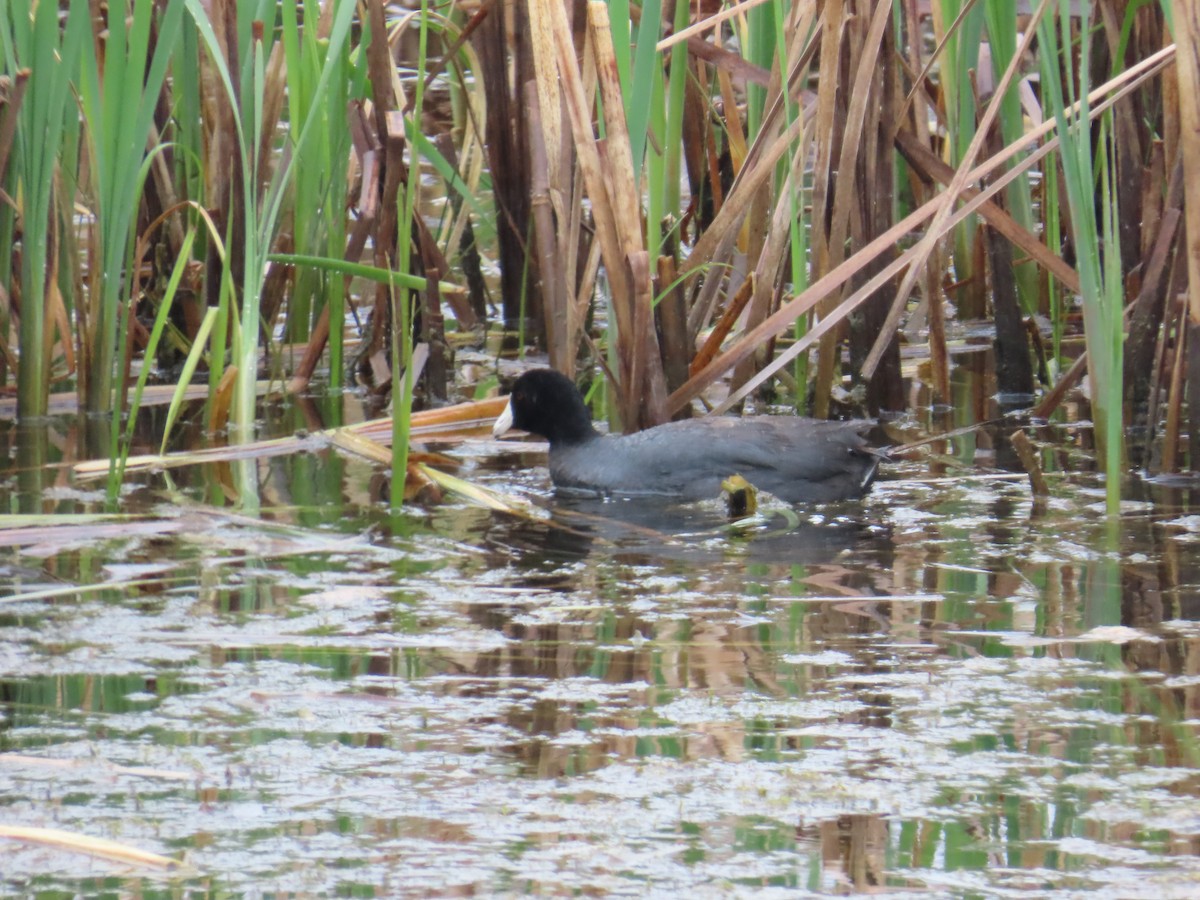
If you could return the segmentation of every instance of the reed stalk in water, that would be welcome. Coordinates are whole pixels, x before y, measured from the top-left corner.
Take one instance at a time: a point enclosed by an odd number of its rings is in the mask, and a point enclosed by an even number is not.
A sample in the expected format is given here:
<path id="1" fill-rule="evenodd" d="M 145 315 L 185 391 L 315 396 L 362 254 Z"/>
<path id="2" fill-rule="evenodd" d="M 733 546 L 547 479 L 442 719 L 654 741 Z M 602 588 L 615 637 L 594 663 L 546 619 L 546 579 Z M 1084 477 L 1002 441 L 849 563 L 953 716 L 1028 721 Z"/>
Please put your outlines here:
<path id="1" fill-rule="evenodd" d="M 1079 275 L 1097 441 L 1103 455 L 1108 513 L 1115 515 L 1119 510 L 1124 449 L 1122 418 L 1123 285 L 1120 268 L 1120 248 L 1116 222 L 1120 216 L 1111 179 L 1113 170 L 1111 117 L 1107 115 L 1100 121 L 1099 159 L 1094 155 L 1090 125 L 1089 81 L 1091 40 L 1086 36 L 1079 43 L 1078 110 L 1069 116 L 1068 109 L 1076 101 L 1074 80 L 1062 78 L 1058 49 L 1072 46 L 1071 18 L 1068 3 L 1059 2 L 1057 19 L 1047 15 L 1039 26 L 1042 93 L 1057 123 L 1063 176 Z M 1082 22 L 1090 22 L 1090 2 L 1084 0 L 1080 10 Z"/>

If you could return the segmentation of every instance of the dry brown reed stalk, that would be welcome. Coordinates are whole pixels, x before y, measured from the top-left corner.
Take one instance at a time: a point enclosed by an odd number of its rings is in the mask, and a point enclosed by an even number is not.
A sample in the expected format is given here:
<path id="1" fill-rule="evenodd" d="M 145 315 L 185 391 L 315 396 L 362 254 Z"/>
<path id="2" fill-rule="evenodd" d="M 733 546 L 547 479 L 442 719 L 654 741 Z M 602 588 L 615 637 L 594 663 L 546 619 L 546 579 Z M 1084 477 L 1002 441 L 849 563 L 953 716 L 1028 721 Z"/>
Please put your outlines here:
<path id="1" fill-rule="evenodd" d="M 1049 7 L 1051 0 L 1041 0 L 1031 16 L 1016 52 L 998 83 L 992 98 L 980 118 L 975 135 L 959 164 L 955 177 L 943 193 L 938 196 L 938 207 L 926 234 L 917 245 L 917 251 L 913 264 L 905 274 L 896 293 L 891 309 L 874 347 L 863 362 L 861 371 L 864 377 L 870 378 L 882 358 L 919 274 L 930 258 L 941 235 L 945 221 L 953 213 L 954 205 L 972 179 L 971 173 L 989 132 L 1000 111 L 1000 99 L 1006 94 L 1035 38 L 1037 25 Z"/>
<path id="2" fill-rule="evenodd" d="M 813 222 L 828 222 L 834 189 L 831 181 L 835 173 L 834 161 L 838 155 L 838 142 L 845 137 L 837 123 L 845 121 L 844 109 L 839 116 L 839 100 L 844 103 L 845 93 L 837 90 L 840 78 L 841 50 L 848 11 L 843 0 L 833 0 L 822 8 L 822 35 L 818 75 L 815 125 L 817 154 L 814 169 L 812 193 Z M 829 404 L 829 389 L 834 379 L 836 348 L 840 341 L 842 328 L 838 327 L 827 332 L 820 344 L 813 411 L 816 417 L 827 417 Z M 813 277 L 819 279 L 837 267 L 844 260 L 843 245 L 832 245 L 832 233 L 823 228 L 816 228 L 812 237 Z M 817 311 L 822 320 L 827 319 L 841 300 L 838 294 L 832 294 L 818 304 Z M 854 178 L 852 172 L 847 172 L 847 180 Z M 845 195 L 848 201 L 851 190 L 846 190 Z"/>
<path id="3" fill-rule="evenodd" d="M 978 207 L 979 215 L 990 225 L 1057 279 L 1072 293 L 1079 293 L 1080 285 L 1078 272 L 1059 255 L 1050 250 L 1040 238 L 1022 226 L 1007 212 L 995 203 L 987 202 Z M 952 181 L 954 170 L 934 154 L 912 134 L 903 130 L 896 133 L 895 145 L 918 177 L 925 183 L 947 185 Z M 962 193 L 964 200 L 977 197 L 978 189 L 968 187 Z"/>
<path id="4" fill-rule="evenodd" d="M 685 300 L 681 285 L 677 278 L 676 259 L 672 256 L 659 256 L 657 263 L 657 283 L 664 292 L 656 308 L 659 328 L 662 334 L 663 366 L 667 390 L 672 392 L 685 383 L 689 374 L 689 360 L 692 345 L 688 338 Z"/>
<path id="5" fill-rule="evenodd" d="M 1045 498 L 1049 497 L 1050 491 L 1035 450 L 1027 434 L 1022 430 L 1017 430 L 1009 435 L 1012 445 L 1017 454 L 1022 466 L 1029 476 L 1032 492 L 1036 500 L 1044 502 Z"/>
<path id="6" fill-rule="evenodd" d="M 1142 92 L 1126 99 L 1110 122 L 1115 146 L 1113 180 L 1121 215 L 1118 224 L 1123 272 L 1131 274 L 1142 260 L 1141 248 L 1143 226 L 1150 223 L 1143 211 L 1145 167 L 1155 135 L 1145 124 L 1157 116 L 1157 99 Z M 1095 0 L 1094 8 L 1102 27 L 1093 43 L 1093 80 L 1100 80 L 1115 68 L 1122 67 L 1162 44 L 1166 25 L 1159 16 L 1149 15 L 1149 9 L 1136 14 L 1124 0 Z M 1126 57 L 1119 57 L 1123 43 Z"/>
<path id="7" fill-rule="evenodd" d="M 583 75 L 576 56 L 572 33 L 562 4 L 549 0 L 533 0 L 541 5 L 541 12 L 549 26 L 554 45 L 555 55 L 579 165 L 591 204 L 597 239 L 608 271 L 616 316 L 623 317 L 629 308 L 629 289 L 625 278 L 623 254 L 605 181 L 598 148 L 592 130 L 590 109 Z M 623 323 L 619 317 L 618 328 Z"/>
<path id="8" fill-rule="evenodd" d="M 368 6 L 372 38 L 366 50 L 374 101 L 369 107 L 355 104 L 349 112 L 353 148 L 359 171 L 358 203 L 360 215 L 347 240 L 346 261 L 357 262 L 370 238 L 377 270 L 395 271 L 398 264 L 399 207 L 395 201 L 402 185 L 418 190 L 405 161 L 407 138 L 403 109 L 409 105 L 393 61 L 392 47 L 413 17 L 408 15 L 391 32 L 387 29 L 382 1 L 374 0 Z M 460 291 L 440 292 L 439 281 L 451 268 L 421 215 L 413 215 L 413 241 L 426 286 L 421 293 L 421 339 L 431 348 L 425 383 L 432 396 L 445 399 L 450 376 L 441 304 L 445 299 L 462 328 L 470 330 L 478 326 L 478 318 L 466 295 Z M 381 392 L 389 388 L 391 363 L 385 350 L 392 327 L 392 287 L 380 281 L 375 287 L 368 337 L 361 348 L 356 364 L 361 377 Z M 303 388 L 320 358 L 330 325 L 326 306 L 289 388 L 294 391 Z"/>
<path id="9" fill-rule="evenodd" d="M 669 409 L 673 412 L 692 399 L 764 342 L 781 333 L 831 291 L 837 289 L 862 268 L 865 260 L 874 259 L 891 247 L 905 235 L 933 217 L 942 198 L 939 194 L 786 304 L 756 328 L 744 334 L 719 357 L 668 398 Z M 881 270 L 802 339 L 769 363 L 749 382 L 718 406 L 717 412 L 727 408 L 781 368 L 854 309 L 875 289 L 912 260 L 919 252 L 919 244 Z M 1092 91 L 1091 115 L 1096 118 L 1120 99 L 1168 66 L 1174 55 L 1174 46 L 1167 47 Z M 1019 175 L 1033 166 L 1058 146 L 1057 138 L 1048 140 L 943 221 L 941 235 L 946 233 Z M 1005 166 L 1013 156 L 1026 150 L 1053 130 L 1056 124 L 1050 119 L 967 174 L 967 183 L 980 180 Z"/>
<path id="10" fill-rule="evenodd" d="M 463 279 L 466 283 L 467 303 L 473 315 L 470 321 L 459 321 L 459 328 L 464 331 L 478 328 L 487 316 L 487 287 L 482 270 L 482 260 L 476 240 L 472 219 L 464 199 L 454 184 L 447 180 L 446 186 L 450 199 L 449 207 L 452 214 L 442 228 L 438 244 L 458 250 Z M 464 152 L 461 158 L 451 133 L 442 132 L 435 136 L 433 143 L 453 172 L 459 175 L 470 191 L 477 191 L 482 170 L 483 155 L 473 129 L 467 129 L 463 135 Z"/>
<path id="11" fill-rule="evenodd" d="M 320 450 L 335 442 L 338 433 L 359 435 L 390 446 L 393 420 L 389 417 L 371 420 L 339 429 L 329 429 L 282 438 L 258 441 L 245 444 L 166 454 L 154 454 L 129 457 L 125 471 L 146 470 L 246 459 L 260 459 Z M 415 438 L 444 441 L 488 434 L 493 422 L 507 404 L 507 397 L 497 397 L 412 413 L 410 435 Z M 108 459 L 82 461 L 72 466 L 76 477 L 85 478 L 102 476 L 107 473 Z"/>
<path id="12" fill-rule="evenodd" d="M 768 98 L 768 110 L 753 143 L 744 153 L 745 158 L 713 220 L 697 240 L 683 269 L 693 283 L 697 274 L 715 264 L 724 267 L 730 263 L 732 250 L 747 217 L 752 217 L 755 203 L 774 174 L 774 165 L 799 140 L 792 169 L 797 172 L 798 161 L 806 158 L 805 143 L 800 140 L 816 111 L 816 104 L 806 97 L 799 117 L 781 135 L 780 124 L 785 108 L 784 99 L 777 86 Z M 709 273 L 693 303 L 688 318 L 689 334 L 693 340 L 712 318 L 717 307 L 722 279 Z M 795 59 L 788 67 L 788 85 L 796 85 L 808 67 L 818 47 L 821 30 L 818 23 L 807 45 L 801 43 L 801 35 L 808 31 L 796 29 L 796 44 L 790 53 Z M 759 298 L 760 307 L 753 315 L 760 316 L 767 297 L 772 296 L 777 272 L 760 254 L 754 267 L 760 279 L 760 289 L 767 292 Z M 714 196 L 718 196 L 719 180 L 715 175 L 711 178 Z M 790 204 L 784 204 L 790 213 Z"/>
<path id="13" fill-rule="evenodd" d="M 910 231 L 921 226 L 944 206 L 947 194 L 940 194 L 873 241 L 844 263 L 817 281 L 758 326 L 745 332 L 719 357 L 668 398 L 668 407 L 674 413 L 764 343 L 781 333 L 831 291 L 838 288 Z M 1160 73 L 1169 63 L 1174 54 L 1173 45 L 1153 54 L 1097 88 L 1090 95 L 1093 100 L 1092 115 L 1097 116 L 1115 102 Z M 824 333 L 858 306 L 869 290 L 885 282 L 887 273 L 899 271 L 900 265 L 894 262 L 846 300 L 810 334 L 789 350 L 787 355 L 777 357 L 721 406 L 745 395 L 810 344 L 814 333 Z M 970 184 L 1002 168 L 1010 159 L 1034 145 L 1054 129 L 1054 122 L 1047 120 L 1000 153 L 969 171 L 959 172 L 961 184 Z M 985 200 L 1056 146 L 1058 139 L 1052 139 L 1029 157 L 947 219 L 943 218 L 939 230 L 927 225 L 927 243 L 946 233 L 949 221 L 957 222 L 981 206 Z M 697 248 L 704 247 L 706 263 L 720 246 L 713 227 L 697 243 Z M 914 254 L 910 251 L 900 262 L 910 260 Z M 689 270 L 696 271 L 689 258 Z"/>
<path id="14" fill-rule="evenodd" d="M 549 157 L 546 147 L 537 82 L 531 81 L 525 84 L 528 120 L 531 174 L 531 205 L 541 279 L 543 323 L 550 366 L 573 378 L 575 353 L 572 348 L 570 320 L 573 305 L 568 293 L 555 225 L 555 212 L 551 198 Z"/>
<path id="15" fill-rule="evenodd" d="M 742 0 L 742 1 L 703 18 L 684 29 L 660 40 L 656 45 L 656 49 L 659 53 L 663 53 L 675 45 L 683 41 L 689 41 L 689 47 L 692 40 L 717 27 L 722 23 L 734 17 L 744 16 L 750 9 L 770 0 Z"/>
<path id="16" fill-rule="evenodd" d="M 903 31 L 908 37 L 904 44 L 908 56 L 898 58 L 898 62 L 907 67 L 913 86 L 895 117 L 898 127 L 895 139 L 910 138 L 913 144 L 941 164 L 941 159 L 928 149 L 931 143 L 929 116 L 939 114 L 938 105 L 927 95 L 925 87 L 928 83 L 922 74 L 927 64 L 922 63 L 922 41 L 913 38 L 922 33 L 922 21 L 916 0 L 903 0 Z M 908 331 L 911 336 L 923 322 L 927 325 L 931 372 L 930 385 L 933 402 L 947 403 L 950 399 L 950 369 L 945 326 L 945 313 L 941 299 L 942 294 L 940 273 L 948 270 L 943 245 L 938 245 L 926 269 L 922 300 L 909 322 Z M 915 204 L 920 206 L 932 196 L 933 191 L 925 192 L 926 179 L 909 180 Z M 953 169 L 946 165 L 945 184 L 953 177 Z M 903 149 L 897 143 L 897 149 L 905 156 Z"/>
<path id="17" fill-rule="evenodd" d="M 189 200 L 183 193 L 185 186 L 177 186 L 174 179 L 174 159 L 175 149 L 163 136 L 169 126 L 172 99 L 171 84 L 164 82 L 147 146 L 148 150 L 162 149 L 151 158 L 150 176 L 147 180 L 143 202 L 144 210 L 141 221 L 149 220 L 151 226 L 161 219 L 162 231 L 155 244 L 162 248 L 164 265 L 159 267 L 156 259 L 153 271 L 165 278 L 169 276 L 169 260 L 173 262 L 177 258 L 184 241 L 184 216 L 171 214 L 164 216 L 168 211 L 179 212 Z M 198 333 L 204 313 L 202 297 L 193 290 L 176 299 L 182 333 L 190 340 Z M 148 226 L 141 229 L 139 243 L 146 241 Z"/>
<path id="18" fill-rule="evenodd" d="M 688 374 L 694 374 L 704 369 L 715 357 L 755 292 L 757 277 L 756 273 L 752 273 L 742 284 L 727 303 L 721 318 L 709 334 L 704 343 L 691 360 Z"/>
<path id="19" fill-rule="evenodd" d="M 79 410 L 79 394 L 74 390 L 49 394 L 47 416 L 66 416 L 76 414 Z M 164 385 L 147 385 L 143 390 L 140 407 L 164 406 L 171 403 L 177 387 L 173 383 Z M 207 385 L 193 384 L 184 389 L 181 399 L 187 401 L 203 400 L 208 394 L 209 389 Z M 0 397 L 0 419 L 14 419 L 17 414 L 16 398 Z M 266 395 L 277 386 L 262 380 L 257 386 L 259 395 Z"/>
<path id="20" fill-rule="evenodd" d="M 858 209 L 851 221 L 849 232 L 852 248 L 859 247 L 891 226 L 897 194 L 894 137 L 900 125 L 901 89 L 893 18 L 877 13 L 878 19 L 873 17 L 860 56 L 873 56 L 885 64 L 875 64 L 874 76 L 866 81 L 866 91 L 872 98 L 867 107 L 870 123 L 863 131 L 863 144 L 857 165 L 861 171 L 856 180 L 862 186 L 855 192 Z M 900 366 L 899 336 L 894 333 L 889 337 L 882 366 L 871 376 L 865 375 L 861 363 L 883 328 L 892 299 L 890 281 L 856 315 L 850 318 L 848 344 L 850 368 L 855 380 L 865 384 L 865 405 L 872 415 L 883 410 L 901 410 L 906 404 Z M 857 282 L 870 276 L 893 255 L 895 250 L 865 268 Z M 858 32 L 866 29 L 867 18 L 856 19 Z M 878 27 L 879 48 L 873 48 Z M 941 265 L 935 248 L 934 263 Z"/>
<path id="21" fill-rule="evenodd" d="M 1143 302 L 1143 293 L 1160 292 L 1169 298 L 1176 295 L 1175 286 L 1184 280 L 1181 271 L 1184 255 L 1176 253 L 1172 268 L 1167 272 L 1164 257 L 1170 250 L 1182 211 L 1169 209 L 1160 221 L 1158 234 L 1149 259 L 1143 269 L 1142 288 L 1136 298 L 1125 308 L 1125 315 L 1130 317 Z M 1156 407 L 1159 391 L 1157 385 L 1166 344 L 1172 331 L 1171 324 L 1172 310 L 1168 307 L 1157 319 L 1136 327 L 1131 326 L 1126 342 L 1128 347 L 1131 337 L 1140 343 L 1139 332 L 1143 326 L 1153 333 L 1157 332 L 1157 342 L 1150 371 L 1155 383 L 1149 390 L 1151 409 L 1146 422 L 1153 423 L 1159 421 Z M 1047 418 L 1053 414 L 1087 371 L 1088 356 L 1085 349 L 1075 360 L 1054 386 L 1030 411 L 1033 418 Z M 1134 379 L 1137 396 L 1141 396 L 1137 372 L 1126 365 L 1127 377 Z M 1177 160 L 1177 169 L 1182 172 L 1181 161 Z M 1172 195 L 1172 189 L 1168 188 L 1168 202 Z"/>
<path id="22" fill-rule="evenodd" d="M 1162 472 L 1178 472 L 1179 448 L 1183 415 L 1185 369 L 1196 370 L 1195 333 L 1188 325 L 1189 311 L 1187 302 L 1173 304 L 1163 324 L 1166 330 L 1173 325 L 1176 337 L 1174 355 L 1172 359 L 1167 397 L 1167 412 L 1164 427 L 1162 456 L 1160 466 Z M 1193 349 L 1189 357 L 1188 350 L 1189 344 Z"/>
<path id="23" fill-rule="evenodd" d="M 653 291 L 642 223 L 641 207 L 608 15 L 608 6 L 601 0 L 588 0 L 588 21 L 606 129 L 600 160 L 604 173 L 604 183 L 609 189 L 613 222 L 627 276 L 628 291 L 624 298 L 625 308 L 621 310 L 614 301 L 618 324 L 617 349 L 620 378 L 618 402 L 625 430 L 636 430 L 665 422 L 665 383 L 656 333 L 651 326 Z M 617 259 L 605 260 L 610 277 Z"/>
<path id="24" fill-rule="evenodd" d="M 522 292 L 526 290 L 525 317 L 535 327 L 540 316 L 540 297 L 532 283 L 524 278 L 527 255 L 525 225 L 529 220 L 530 190 L 524 85 L 533 72 L 530 39 L 530 16 L 526 3 L 496 4 L 488 8 L 488 14 L 477 27 L 472 42 L 478 56 L 480 70 L 474 74 L 482 81 L 487 100 L 488 113 L 484 126 L 497 215 L 496 222 L 500 271 L 500 289 L 506 323 L 516 323 L 522 314 Z"/>
<path id="25" fill-rule="evenodd" d="M 1177 156 L 1160 210 L 1145 227 L 1143 261 L 1140 270 L 1141 284 L 1129 315 L 1129 325 L 1125 343 L 1124 367 L 1125 379 L 1125 400 L 1135 412 L 1148 402 L 1151 407 L 1146 419 L 1147 424 L 1156 422 L 1155 407 L 1157 396 L 1151 392 L 1152 375 L 1158 372 L 1157 360 L 1161 360 L 1163 343 L 1167 333 L 1163 323 L 1172 263 L 1176 261 L 1175 252 L 1178 228 L 1182 224 L 1184 191 L 1183 178 L 1183 160 Z"/>
<path id="26" fill-rule="evenodd" d="M 10 78 L 0 79 L 0 185 L 4 182 L 7 166 L 13 143 L 21 104 L 27 87 L 31 72 L 28 68 L 19 70 Z M 0 188 L 0 201 L 15 207 L 15 200 Z"/>
<path id="27" fill-rule="evenodd" d="M 712 65 L 719 70 L 728 72 L 731 76 L 748 84 L 755 84 L 765 87 L 770 84 L 770 73 L 765 69 L 752 63 L 735 53 L 696 37 L 688 39 L 688 52 L 694 57 Z"/>
<path id="28" fill-rule="evenodd" d="M 1029 339 L 1029 332 L 1025 325 L 1018 295 L 1017 274 L 1014 265 L 1012 240 L 996 228 L 984 223 L 976 233 L 986 251 L 986 265 L 991 291 L 992 315 L 995 334 L 992 342 L 996 388 L 999 394 L 1008 398 L 1020 398 L 1019 402 L 1025 403 L 1035 392 L 1033 363 Z M 999 129 L 991 129 L 984 146 L 991 153 L 999 152 L 1003 148 Z M 1005 203 L 1005 194 L 997 196 L 997 204 Z M 1014 399 L 1006 399 L 1005 403 L 1013 403 Z"/>
<path id="29" fill-rule="evenodd" d="M 879 234 L 881 221 L 874 207 L 877 203 L 884 207 L 884 216 L 890 215 L 891 179 L 890 143 L 893 127 L 886 98 L 895 91 L 887 84 L 896 78 L 897 68 L 886 52 L 891 43 L 883 40 L 891 21 L 890 4 L 878 2 L 871 11 L 868 4 L 834 2 L 824 6 L 815 138 L 817 153 L 813 193 L 813 274 L 819 278 L 842 262 L 852 230 L 857 245 Z M 828 330 L 820 346 L 813 411 L 817 417 L 827 417 L 840 357 L 838 350 L 842 328 Z M 892 336 L 891 370 L 883 377 L 898 385 L 899 347 Z M 818 311 L 822 318 L 830 314 L 840 300 L 836 295 L 824 300 Z M 845 72 L 855 72 L 853 84 L 848 91 L 843 88 Z M 876 137 L 882 127 L 889 131 L 882 142 Z M 859 23 L 870 21 L 865 34 Z M 885 156 L 878 156 L 881 143 Z"/>
<path id="30" fill-rule="evenodd" d="M 203 119 L 203 170 L 206 180 L 205 197 L 217 230 L 227 249 L 227 262 L 222 260 L 218 246 L 213 241 L 207 244 L 205 264 L 205 307 L 217 307 L 220 301 L 222 267 L 227 264 L 233 285 L 244 284 L 245 217 L 243 213 L 245 200 L 238 146 L 236 111 L 230 102 L 215 66 L 206 54 L 201 54 L 201 111 Z M 231 0 L 213 0 L 209 9 L 210 21 L 226 62 L 235 95 L 241 95 L 240 74 L 242 70 L 238 47 L 236 3 Z"/>
<path id="31" fill-rule="evenodd" d="M 713 264 L 724 266 L 732 250 L 743 220 L 748 213 L 756 192 L 773 177 L 775 165 L 803 131 L 806 116 L 802 115 L 769 142 L 764 136 L 768 130 L 765 125 L 748 152 L 746 161 L 713 221 L 696 242 L 683 269 L 683 274 L 692 279 Z M 689 314 L 689 332 L 696 335 L 711 317 L 716 304 L 720 280 L 709 274 Z"/>
<path id="32" fill-rule="evenodd" d="M 1150 471 L 1154 443 L 1157 436 L 1157 427 L 1150 427 L 1150 423 L 1158 424 L 1162 381 L 1170 334 L 1168 316 L 1177 307 L 1172 302 L 1160 312 L 1159 320 L 1162 326 L 1158 331 L 1153 353 L 1146 417 L 1145 439 L 1142 448 L 1141 466 L 1144 471 Z M 1173 274 L 1181 272 L 1182 256 L 1176 256 Z M 1176 344 L 1183 344 L 1182 340 Z"/>
<path id="33" fill-rule="evenodd" d="M 1186 330 L 1186 340 L 1191 349 L 1188 360 L 1187 384 L 1190 449 L 1193 469 L 1200 470 L 1200 238 L 1200 110 L 1200 9 L 1194 4 L 1176 4 L 1174 8 L 1179 50 L 1176 63 L 1180 127 L 1178 152 L 1184 164 L 1186 243 L 1188 282 L 1186 328 L 1181 321 L 1180 339 Z"/>
<path id="34" fill-rule="evenodd" d="M 781 292 L 780 285 L 791 277 L 783 272 L 795 228 L 803 228 L 803 205 L 798 201 L 803 174 L 811 154 L 809 145 L 814 137 L 812 129 L 800 133 L 782 184 L 763 185 L 756 191 L 743 227 L 741 239 L 748 259 L 755 261 L 753 272 L 754 285 L 743 327 L 752 328 L 773 311 Z M 789 88 L 800 80 L 800 72 L 806 70 L 814 44 L 807 39 L 816 24 L 814 6 L 804 4 L 793 9 L 787 28 L 791 36 L 784 59 L 773 69 L 765 100 L 768 111 L 759 134 L 774 136 L 782 125 L 782 114 L 791 101 Z M 730 147 L 736 175 L 748 152 L 741 129 L 728 73 L 718 72 L 727 116 Z M 749 359 L 734 369 L 730 385 L 736 390 L 749 379 L 771 349 L 769 343 L 758 355 L 761 359 Z M 789 90 L 786 96 L 781 87 L 785 73 Z M 804 116 L 802 99 L 799 115 Z M 731 104 L 735 114 L 729 115 Z"/>
<path id="35" fill-rule="evenodd" d="M 597 237 L 611 287 L 611 303 L 617 331 L 616 362 L 618 412 L 627 431 L 662 422 L 664 414 L 665 384 L 655 330 L 650 326 L 652 291 L 648 260 L 636 255 L 644 252 L 640 207 L 608 20 L 606 5 L 595 2 L 588 4 L 588 42 L 592 52 L 584 54 L 585 65 L 593 63 L 604 107 L 606 138 L 603 144 L 598 143 L 592 130 L 590 93 L 576 54 L 573 37 L 562 4 L 537 0 L 542 4 L 532 18 L 544 24 L 551 38 L 579 166 L 591 206 Z"/>
<path id="36" fill-rule="evenodd" d="M 372 87 L 373 102 L 359 124 L 363 131 L 362 142 L 373 150 L 370 186 L 376 193 L 369 195 L 365 178 L 360 202 L 369 210 L 373 228 L 371 238 L 374 266 L 391 271 L 396 266 L 398 220 L 398 194 L 401 184 L 406 181 L 403 158 L 405 138 L 402 118 L 397 128 L 390 128 L 390 115 L 404 106 L 403 91 L 399 83 L 388 40 L 382 0 L 370 0 L 367 8 L 372 37 L 366 48 L 368 74 Z M 376 283 L 368 325 L 369 334 L 360 351 L 356 366 L 361 379 L 370 382 L 377 393 L 385 393 L 391 386 L 391 359 L 387 351 L 392 331 L 391 286 Z M 353 234 L 348 243 L 356 243 Z"/>
<path id="37" fill-rule="evenodd" d="M 546 339 L 551 366 L 573 377 L 600 259 L 598 241 L 588 242 L 583 218 L 585 181 L 577 163 L 572 141 L 564 138 L 572 129 L 559 76 L 554 25 L 545 3 L 530 3 L 528 7 L 533 74 L 532 85 L 526 83 L 527 105 L 530 118 L 530 150 L 533 163 L 534 219 L 545 322 L 554 324 Z M 594 70 L 590 54 L 585 51 L 584 96 L 591 96 L 594 84 Z M 548 204 L 550 216 L 536 207 Z"/>

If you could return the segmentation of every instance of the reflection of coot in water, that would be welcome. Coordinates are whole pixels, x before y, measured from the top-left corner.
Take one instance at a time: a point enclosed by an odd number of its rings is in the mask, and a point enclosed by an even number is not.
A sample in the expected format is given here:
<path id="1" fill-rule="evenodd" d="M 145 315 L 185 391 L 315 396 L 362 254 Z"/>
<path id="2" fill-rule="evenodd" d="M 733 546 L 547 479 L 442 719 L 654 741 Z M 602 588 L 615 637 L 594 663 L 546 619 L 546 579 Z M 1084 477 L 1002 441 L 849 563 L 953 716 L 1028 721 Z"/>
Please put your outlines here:
<path id="1" fill-rule="evenodd" d="M 766 514 L 764 528 L 732 533 L 720 502 L 705 503 L 672 502 L 660 497 L 627 497 L 609 500 L 588 497 L 558 496 L 551 507 L 553 524 L 509 520 L 497 523 L 491 534 L 494 545 L 503 545 L 520 568 L 546 571 L 589 557 L 619 556 L 624 560 L 650 564 L 682 561 L 693 564 L 722 561 L 734 556 L 748 562 L 815 565 L 832 563 L 847 549 L 890 558 L 892 550 L 891 537 L 877 525 L 861 521 L 797 522 L 780 512 Z M 820 508 L 829 516 L 843 512 L 862 512 L 837 505 Z"/>
<path id="2" fill-rule="evenodd" d="M 861 434 L 871 423 L 822 421 L 789 416 L 713 417 L 669 423 L 631 435 L 605 436 L 593 429 L 588 410 L 577 388 L 566 376 L 548 368 L 526 371 L 514 384 L 508 407 L 494 425 L 497 437 L 512 426 L 541 436 L 550 442 L 549 469 L 556 488 L 602 495 L 663 495 L 695 500 L 719 497 L 722 481 L 735 474 L 787 502 L 824 502 L 861 497 L 872 482 L 881 455 L 871 452 Z"/>

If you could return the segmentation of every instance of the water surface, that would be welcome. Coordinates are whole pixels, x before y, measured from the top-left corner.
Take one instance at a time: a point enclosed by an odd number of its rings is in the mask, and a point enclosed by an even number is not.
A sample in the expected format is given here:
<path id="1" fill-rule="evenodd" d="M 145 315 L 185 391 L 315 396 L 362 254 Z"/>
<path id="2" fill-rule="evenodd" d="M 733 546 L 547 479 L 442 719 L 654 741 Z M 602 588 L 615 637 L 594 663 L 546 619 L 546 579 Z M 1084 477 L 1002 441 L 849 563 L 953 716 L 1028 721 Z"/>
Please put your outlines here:
<path id="1" fill-rule="evenodd" d="M 1115 531 L 1103 514 L 1103 487 L 1090 474 L 1052 474 L 1053 498 L 1035 509 L 1026 481 L 995 467 L 1000 452 L 972 445 L 967 469 L 916 460 L 892 465 L 866 501 L 771 513 L 759 528 L 731 532 L 718 505 L 557 503 L 534 456 L 497 458 L 465 446 L 461 476 L 527 495 L 555 514 L 553 524 L 499 515 L 456 500 L 390 515 L 379 467 L 329 451 L 257 462 L 260 512 L 241 516 L 228 507 L 237 479 L 217 465 L 146 476 L 122 500 L 146 519 L 111 531 L 55 529 L 0 551 L 0 824 L 52 827 L 119 841 L 184 861 L 174 875 L 34 844 L 4 842 L 0 889 L 10 896 L 442 895 L 456 893 L 787 896 L 844 892 L 1062 896 L 1181 897 L 1200 894 L 1200 549 L 1196 494 L 1135 484 Z M 98 487 L 55 476 L 34 505 L 63 513 L 101 509 Z M 1083 452 L 1069 428 L 1049 435 L 1048 463 Z M 4 482 L 12 511 L 28 506 L 19 475 Z"/>

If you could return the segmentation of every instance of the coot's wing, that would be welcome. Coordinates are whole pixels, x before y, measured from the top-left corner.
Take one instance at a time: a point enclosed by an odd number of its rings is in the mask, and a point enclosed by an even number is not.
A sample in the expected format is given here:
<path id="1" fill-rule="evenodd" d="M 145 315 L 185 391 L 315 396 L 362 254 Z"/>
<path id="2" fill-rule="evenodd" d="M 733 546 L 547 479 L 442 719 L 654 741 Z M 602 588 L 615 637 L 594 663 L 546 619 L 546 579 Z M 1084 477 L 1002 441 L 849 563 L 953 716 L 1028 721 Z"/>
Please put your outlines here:
<path id="1" fill-rule="evenodd" d="M 721 480 L 738 473 L 755 486 L 791 501 L 836 499 L 861 494 L 875 461 L 861 449 L 866 445 L 859 433 L 869 423 L 816 421 L 789 417 L 715 417 L 668 424 L 632 435 L 598 438 L 575 445 L 553 447 L 550 458 L 551 473 L 556 486 L 608 493 L 665 494 L 691 498 L 718 497 Z"/>
<path id="2" fill-rule="evenodd" d="M 638 473 L 642 488 L 688 491 L 687 485 L 701 479 L 723 478 L 736 473 L 765 488 L 791 480 L 811 482 L 839 479 L 865 470 L 862 453 L 866 445 L 860 433 L 870 425 L 868 421 L 832 422 L 781 416 L 742 417 L 713 417 L 672 423 L 644 432 L 621 437 L 612 448 L 613 465 Z"/>

